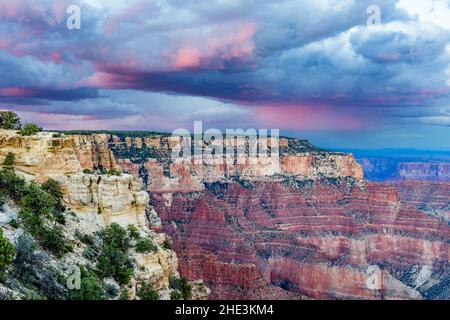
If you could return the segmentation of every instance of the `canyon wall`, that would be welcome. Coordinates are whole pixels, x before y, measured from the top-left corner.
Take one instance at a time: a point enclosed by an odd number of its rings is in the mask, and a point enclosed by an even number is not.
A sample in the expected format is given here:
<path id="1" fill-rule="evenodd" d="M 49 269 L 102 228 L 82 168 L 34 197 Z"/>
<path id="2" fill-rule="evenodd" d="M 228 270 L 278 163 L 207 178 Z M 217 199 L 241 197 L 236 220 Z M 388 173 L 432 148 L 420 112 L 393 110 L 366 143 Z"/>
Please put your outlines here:
<path id="1" fill-rule="evenodd" d="M 450 222 L 450 182 L 417 181 L 401 181 L 399 182 L 392 182 L 389 184 L 395 187 L 402 202 L 407 203 L 426 213 L 427 213 Z"/>
<path id="2" fill-rule="evenodd" d="M 164 135 L 127 136 L 117 133 L 110 139 L 110 146 L 122 169 L 142 178 L 150 195 L 150 202 L 162 220 L 162 229 L 172 237 L 179 260 L 181 274 L 191 279 L 203 278 L 212 291 L 211 298 L 249 299 L 288 298 L 358 299 L 434 299 L 450 297 L 449 226 L 440 219 L 424 213 L 407 203 L 402 203 L 394 186 L 367 182 L 363 180 L 362 170 L 350 154 L 324 151 L 311 145 L 307 141 L 281 138 L 279 162 L 257 163 L 229 164 L 220 162 L 197 164 L 189 157 L 173 161 L 169 157 L 176 144 Z"/>
<path id="3" fill-rule="evenodd" d="M 358 158 L 358 161 L 361 165 L 367 178 L 372 181 L 405 181 L 412 180 L 444 182 L 450 182 L 450 159 L 445 158 L 433 160 L 431 156 L 428 158 L 397 158 L 380 156 L 367 158 L 366 157 Z"/>

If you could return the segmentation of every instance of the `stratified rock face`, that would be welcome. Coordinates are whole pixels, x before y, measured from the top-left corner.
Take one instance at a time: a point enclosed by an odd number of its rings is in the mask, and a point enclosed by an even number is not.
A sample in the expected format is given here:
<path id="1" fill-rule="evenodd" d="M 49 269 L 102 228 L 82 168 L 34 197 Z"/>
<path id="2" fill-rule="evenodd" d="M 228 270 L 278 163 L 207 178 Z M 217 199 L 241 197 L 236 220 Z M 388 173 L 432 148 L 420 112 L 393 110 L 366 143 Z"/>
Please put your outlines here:
<path id="1" fill-rule="evenodd" d="M 396 173 L 393 177 L 393 180 L 416 180 L 439 181 L 450 181 L 450 163 L 421 163 L 409 162 L 407 163 L 400 163 L 397 167 Z"/>
<path id="2" fill-rule="evenodd" d="M 450 182 L 411 181 L 404 181 L 402 182 L 393 182 L 389 184 L 396 188 L 400 199 L 403 203 L 407 203 L 412 205 L 422 211 L 443 219 L 450 222 Z"/>
<path id="3" fill-rule="evenodd" d="M 145 229 L 147 226 L 146 209 L 148 205 L 149 198 L 147 193 L 142 190 L 142 186 L 130 175 L 113 176 L 90 174 L 80 174 L 78 175 L 64 177 L 57 179 L 61 182 L 64 189 L 64 196 L 63 200 L 65 204 L 76 212 L 82 214 L 88 214 L 90 213 L 99 214 L 105 225 L 115 222 L 126 227 L 129 223 Z"/>
<path id="4" fill-rule="evenodd" d="M 365 173 L 366 178 L 372 181 L 398 181 L 413 180 L 449 182 L 450 180 L 450 163 L 448 162 L 424 161 L 405 159 L 401 160 L 390 157 L 379 157 L 377 158 L 361 158 L 357 160 L 361 165 Z"/>
<path id="5" fill-rule="evenodd" d="M 74 140 L 78 158 L 83 169 L 100 169 L 107 170 L 112 169 L 116 167 L 116 162 L 112 153 L 108 146 L 111 136 L 107 134 L 95 134 L 91 135 L 73 135 L 69 136 Z"/>
<path id="6" fill-rule="evenodd" d="M 150 194 L 150 201 L 161 219 L 163 230 L 171 235 L 179 258 L 181 274 L 191 279 L 202 278 L 212 290 L 211 298 L 244 299 L 290 298 L 357 299 L 429 299 L 450 297 L 449 226 L 441 220 L 423 213 L 408 205 L 402 205 L 393 186 L 364 182 L 361 168 L 350 154 L 323 151 L 302 140 L 280 139 L 280 160 L 276 169 L 273 162 L 261 164 L 248 162 L 237 165 L 217 164 L 196 164 L 190 158 L 170 162 L 170 153 L 174 144 L 165 136 L 145 136 L 141 145 L 131 138 L 117 137 L 113 150 L 123 170 L 142 177 Z"/>
<path id="7" fill-rule="evenodd" d="M 352 155 L 338 152 L 328 152 L 313 146 L 308 141 L 284 138 L 279 139 L 279 152 L 265 155 L 251 156 L 247 154 L 241 159 L 230 161 L 205 154 L 202 159 L 190 156 L 175 159 L 171 159 L 172 151 L 181 143 L 175 139 L 164 135 L 154 135 L 142 137 L 119 137 L 115 135 L 109 143 L 122 170 L 143 178 L 149 192 L 204 191 L 204 182 L 210 183 L 229 179 L 235 177 L 250 180 L 279 180 L 287 176 L 303 180 L 312 179 L 350 177 L 357 179 L 363 179 L 363 172 L 361 168 L 356 162 Z M 243 139 L 236 139 L 236 146 L 243 148 L 247 142 Z M 271 141 L 265 142 L 270 146 Z M 224 146 L 228 143 L 224 142 Z"/>
<path id="8" fill-rule="evenodd" d="M 410 207 L 400 205 L 394 187 L 357 181 L 350 178 L 311 181 L 286 179 L 285 181 L 235 181 L 205 184 L 206 190 L 202 192 L 151 193 L 151 202 L 162 219 L 164 230 L 172 236 L 180 262 L 180 273 L 190 278 L 203 278 L 212 290 L 212 298 L 230 298 L 243 299 L 297 297 L 359 299 L 406 299 L 448 297 L 444 289 L 450 280 L 449 243 L 450 230 L 449 226 Z M 367 270 L 371 265 L 382 266 L 376 278 L 375 285 L 370 285 L 371 273 Z M 424 268 L 430 273 L 422 283 L 419 277 Z"/>
<path id="9" fill-rule="evenodd" d="M 35 180 L 41 182 L 49 178 L 56 178 L 61 176 L 78 174 L 84 169 L 99 169 L 108 170 L 116 167 L 114 157 L 107 143 L 110 135 L 61 136 L 53 137 L 53 134 L 48 132 L 42 132 L 32 136 L 21 136 L 16 131 L 8 130 L 0 130 L 0 161 L 2 162 L 8 153 L 11 152 L 15 155 L 15 168 L 17 172 L 26 178 Z"/>
<path id="10" fill-rule="evenodd" d="M 67 137 L 53 138 L 51 133 L 41 133 L 31 136 L 20 136 L 16 131 L 8 130 L 0 130 L 0 162 L 3 163 L 4 159 L 10 151 L 15 155 L 15 169 L 17 173 L 28 179 L 36 180 L 41 183 L 50 177 L 52 178 L 63 175 L 69 175 L 81 172 L 82 168 L 76 151 L 74 139 Z"/>

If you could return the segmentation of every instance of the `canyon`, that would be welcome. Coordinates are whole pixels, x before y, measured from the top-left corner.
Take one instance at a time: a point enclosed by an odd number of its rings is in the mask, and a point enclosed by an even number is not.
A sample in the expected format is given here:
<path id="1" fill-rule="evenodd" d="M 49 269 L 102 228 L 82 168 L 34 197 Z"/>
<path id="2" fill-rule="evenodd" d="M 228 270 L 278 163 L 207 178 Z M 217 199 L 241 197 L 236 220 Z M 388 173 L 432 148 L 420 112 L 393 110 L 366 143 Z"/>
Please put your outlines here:
<path id="1" fill-rule="evenodd" d="M 206 163 L 198 165 L 189 158 L 174 162 L 170 160 L 170 151 L 177 144 L 165 135 L 132 136 L 118 133 L 111 135 L 109 144 L 123 170 L 143 179 L 150 196 L 150 201 L 162 222 L 161 229 L 172 237 L 179 260 L 180 273 L 190 279 L 202 278 L 211 290 L 211 299 L 432 299 L 449 298 L 450 269 L 449 258 L 449 225 L 439 217 L 420 210 L 420 206 L 404 196 L 410 192 L 399 186 L 365 181 L 362 170 L 351 154 L 326 151 L 311 145 L 307 140 L 280 138 L 280 164 L 276 171 L 267 162 L 262 165 L 233 164 L 228 167 Z M 371 265 L 378 268 L 376 286 L 368 286 Z M 421 199 L 422 203 L 433 203 L 427 199 Z"/>
<path id="2" fill-rule="evenodd" d="M 167 276 L 176 272 L 192 281 L 202 280 L 210 290 L 209 299 L 450 299 L 450 228 L 448 221 L 450 183 L 400 182 L 378 183 L 366 181 L 361 167 L 350 153 L 325 151 L 304 140 L 280 138 L 278 157 L 249 159 L 241 163 L 196 162 L 189 156 L 172 161 L 170 152 L 182 142 L 166 134 L 137 132 L 83 133 L 68 132 L 58 135 L 43 133 L 26 138 L 4 131 L 0 135 L 0 161 L 9 152 L 16 154 L 16 171 L 29 180 L 44 181 L 50 177 L 62 183 L 65 204 L 81 216 L 87 216 L 104 225 L 116 222 L 122 225 L 133 224 L 143 230 L 157 234 L 161 241 L 170 236 L 174 252 L 169 250 L 173 262 L 168 267 L 156 256 L 141 262 L 143 266 L 154 266 L 159 277 L 146 276 L 162 288 L 167 287 Z M 249 143 L 243 138 L 235 140 L 237 145 Z M 121 175 L 113 174 L 120 169 Z"/>

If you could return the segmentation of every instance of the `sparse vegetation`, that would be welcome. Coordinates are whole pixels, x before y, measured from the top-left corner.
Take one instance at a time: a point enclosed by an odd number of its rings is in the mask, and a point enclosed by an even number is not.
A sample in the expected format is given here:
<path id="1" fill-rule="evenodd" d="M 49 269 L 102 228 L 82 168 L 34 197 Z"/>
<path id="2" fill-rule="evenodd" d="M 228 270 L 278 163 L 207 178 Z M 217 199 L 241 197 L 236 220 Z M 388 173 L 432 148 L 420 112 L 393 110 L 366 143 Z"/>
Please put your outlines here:
<path id="1" fill-rule="evenodd" d="M 163 248 L 167 250 L 171 250 L 172 248 L 171 242 L 168 239 L 164 240 L 164 241 L 162 245 Z"/>
<path id="2" fill-rule="evenodd" d="M 53 199 L 55 203 L 56 209 L 61 212 L 65 211 L 66 209 L 62 204 L 63 194 L 64 196 L 61 186 L 61 184 L 57 181 L 53 179 L 48 179 L 46 182 L 41 185 L 41 188 L 49 194 Z"/>
<path id="3" fill-rule="evenodd" d="M 33 182 L 28 184 L 22 179 L 15 175 L 13 171 L 4 169 L 0 171 L 0 192 L 3 196 L 7 196 L 15 201 L 20 206 L 19 217 L 25 228 L 31 235 L 37 239 L 40 245 L 57 256 L 61 256 L 70 250 L 70 246 L 64 236 L 60 224 L 66 221 L 61 213 L 64 208 L 60 205 L 60 200 L 62 194 L 57 183 L 50 181 L 42 186 Z"/>
<path id="4" fill-rule="evenodd" d="M 139 240 L 141 236 L 140 237 L 140 233 L 136 226 L 129 224 L 127 227 L 128 234 L 130 239 Z"/>
<path id="5" fill-rule="evenodd" d="M 13 171 L 14 170 L 13 167 L 16 159 L 14 153 L 10 152 L 6 155 L 6 156 L 4 160 L 3 165 L 4 169 L 7 170 Z"/>
<path id="6" fill-rule="evenodd" d="M 122 174 L 122 173 L 119 169 L 113 168 L 109 170 L 106 173 L 106 174 L 111 176 L 112 175 L 117 176 L 121 176 Z"/>
<path id="7" fill-rule="evenodd" d="M 137 295 L 140 300 L 159 300 L 160 298 L 158 293 L 153 288 L 151 284 L 145 283 L 141 283 L 137 291 Z"/>
<path id="8" fill-rule="evenodd" d="M 25 125 L 21 128 L 19 133 L 23 136 L 30 136 L 42 131 L 42 128 L 41 128 L 35 124 L 31 123 Z"/>
<path id="9" fill-rule="evenodd" d="M 140 253 L 145 253 L 152 252 L 156 253 L 158 250 L 158 248 L 155 243 L 151 239 L 142 237 L 142 238 L 139 239 L 136 244 L 136 251 Z"/>
<path id="10" fill-rule="evenodd" d="M 79 290 L 71 290 L 69 297 L 72 300 L 105 300 L 105 294 L 102 282 L 94 272 L 89 271 L 84 268 L 81 268 L 81 282 Z"/>
<path id="11" fill-rule="evenodd" d="M 94 244 L 94 238 L 92 235 L 84 234 L 83 234 L 78 230 L 75 231 L 75 236 L 83 243 L 89 246 L 93 246 Z"/>
<path id="12" fill-rule="evenodd" d="M 12 219 L 8 224 L 11 228 L 15 229 L 19 228 L 19 224 L 16 219 Z"/>
<path id="13" fill-rule="evenodd" d="M 98 234 L 102 241 L 102 243 L 96 266 L 98 274 L 103 278 L 112 277 L 122 285 L 128 283 L 134 271 L 134 266 L 132 261 L 128 255 L 128 250 L 130 247 L 130 241 L 126 230 L 116 223 L 114 223 L 99 232 Z"/>
<path id="14" fill-rule="evenodd" d="M 178 278 L 171 276 L 169 279 L 169 287 L 173 289 L 174 289 L 173 294 L 176 299 L 172 299 L 172 293 L 171 295 L 171 299 L 174 300 L 181 300 L 180 298 L 187 300 L 191 298 L 192 294 L 192 287 L 184 277 Z"/>
<path id="15" fill-rule="evenodd" d="M 0 170 L 0 192 L 10 197 L 13 201 L 19 202 L 25 193 L 26 183 L 23 179 L 15 175 L 13 171 L 7 170 Z"/>
<path id="16" fill-rule="evenodd" d="M 15 250 L 13 245 L 4 237 L 3 232 L 0 228 L 0 274 L 2 274 L 9 265 L 13 262 L 15 254 Z"/>
<path id="17" fill-rule="evenodd" d="M 173 300 L 183 300 L 183 294 L 178 290 L 173 290 L 170 295 L 170 299 Z"/>

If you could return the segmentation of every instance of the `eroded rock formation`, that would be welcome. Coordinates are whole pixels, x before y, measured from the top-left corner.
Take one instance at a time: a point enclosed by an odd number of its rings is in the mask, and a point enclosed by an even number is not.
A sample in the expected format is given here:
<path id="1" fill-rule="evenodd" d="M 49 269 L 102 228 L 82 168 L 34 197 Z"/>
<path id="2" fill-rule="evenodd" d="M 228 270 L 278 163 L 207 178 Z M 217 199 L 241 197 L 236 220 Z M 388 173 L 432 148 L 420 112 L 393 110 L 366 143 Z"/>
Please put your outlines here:
<path id="1" fill-rule="evenodd" d="M 168 299 L 170 294 L 169 285 L 169 276 L 178 276 L 178 260 L 174 251 L 166 248 L 162 249 L 163 242 L 169 238 L 164 234 L 159 234 L 149 230 L 149 219 L 152 225 L 160 225 L 160 221 L 153 209 L 149 205 L 149 195 L 143 188 L 141 181 L 135 176 L 127 174 L 104 173 L 117 167 L 114 157 L 108 146 L 110 135 L 64 135 L 42 132 L 32 136 L 21 136 L 15 131 L 0 130 L 0 162 L 3 162 L 7 154 L 11 152 L 15 155 L 14 172 L 28 180 L 33 180 L 41 183 L 51 178 L 60 182 L 64 193 L 63 201 L 66 206 L 82 217 L 74 228 L 88 234 L 98 231 L 101 227 L 115 222 L 125 227 L 131 224 L 136 226 L 142 234 L 154 239 L 159 248 L 156 252 L 144 253 L 135 253 L 135 258 L 138 266 L 134 279 L 134 291 L 137 284 L 143 281 L 151 283 L 155 289 L 163 291 L 163 298 Z M 208 296 L 209 290 L 203 287 L 200 281 L 192 284 L 197 288 L 194 298 L 201 299 Z"/>
<path id="2" fill-rule="evenodd" d="M 291 139 L 280 139 L 280 155 L 279 170 L 274 172 L 272 165 L 257 165 L 195 164 L 192 160 L 170 161 L 171 145 L 165 136 L 152 137 L 152 145 L 145 144 L 151 137 L 142 137 L 142 145 L 118 136 L 112 148 L 123 169 L 142 177 L 150 194 L 150 201 L 161 219 L 163 230 L 171 235 L 179 258 L 181 274 L 191 279 L 202 278 L 212 290 L 212 298 L 250 299 L 281 298 L 397 299 L 448 298 L 450 277 L 449 246 L 450 227 L 441 220 L 426 214 L 407 204 L 402 204 L 394 186 L 364 182 L 361 169 L 350 154 L 323 151 L 304 141 Z"/>

